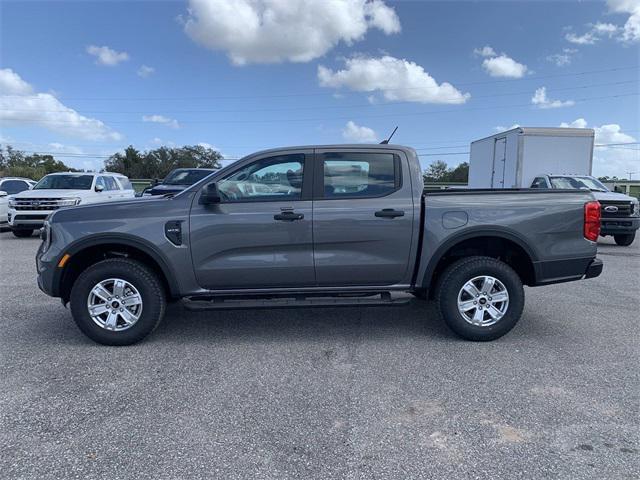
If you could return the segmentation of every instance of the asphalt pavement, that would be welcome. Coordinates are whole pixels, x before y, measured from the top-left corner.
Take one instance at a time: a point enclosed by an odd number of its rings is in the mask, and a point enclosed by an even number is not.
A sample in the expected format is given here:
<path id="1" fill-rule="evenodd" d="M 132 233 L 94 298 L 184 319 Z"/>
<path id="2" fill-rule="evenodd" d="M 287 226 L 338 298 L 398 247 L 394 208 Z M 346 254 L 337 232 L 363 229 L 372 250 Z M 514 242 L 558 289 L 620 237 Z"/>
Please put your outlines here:
<path id="1" fill-rule="evenodd" d="M 640 240 L 630 247 L 619 247 L 607 239 L 601 241 L 598 254 L 605 264 L 603 275 L 594 279 L 526 290 L 526 306 L 520 323 L 503 339 L 485 344 L 460 341 L 440 321 L 433 305 L 418 300 L 400 307 L 280 310 L 250 310 L 194 313 L 172 304 L 162 325 L 142 344 L 121 348 L 98 346 L 81 334 L 60 301 L 47 297 L 37 289 L 34 257 L 39 239 L 15 239 L 10 233 L 0 233 L 0 477 L 13 479 L 78 478 L 85 479 L 284 478 L 319 479 L 337 478 L 514 479 L 640 479 L 640 423 L 639 316 Z"/>

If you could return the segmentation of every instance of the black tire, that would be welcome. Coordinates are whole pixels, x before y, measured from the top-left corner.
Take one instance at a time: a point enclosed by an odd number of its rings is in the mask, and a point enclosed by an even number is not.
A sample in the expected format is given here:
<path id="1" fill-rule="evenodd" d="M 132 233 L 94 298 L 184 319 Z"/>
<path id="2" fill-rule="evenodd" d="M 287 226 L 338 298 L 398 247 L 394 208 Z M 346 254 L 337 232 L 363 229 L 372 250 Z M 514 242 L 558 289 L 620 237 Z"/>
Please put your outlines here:
<path id="1" fill-rule="evenodd" d="M 629 246 L 634 242 L 636 233 L 634 232 L 630 234 L 622 234 L 614 235 L 614 239 L 616 244 L 620 246 Z"/>
<path id="2" fill-rule="evenodd" d="M 508 333 L 520 319 L 524 306 L 524 292 L 522 282 L 519 276 L 510 266 L 503 262 L 489 257 L 476 256 L 459 260 L 448 267 L 441 275 L 437 293 L 437 300 L 440 312 L 447 326 L 455 333 L 462 338 L 473 341 L 488 341 L 496 339 Z M 458 296 L 464 284 L 473 278 L 485 275 L 498 279 L 505 287 L 509 296 L 509 302 L 504 316 L 492 325 L 483 326 L 475 325 L 464 319 L 458 308 Z"/>
<path id="3" fill-rule="evenodd" d="M 129 345 L 139 342 L 152 332 L 158 326 L 164 315 L 166 303 L 165 293 L 160 280 L 154 272 L 138 261 L 124 258 L 105 259 L 92 265 L 82 272 L 73 285 L 70 298 L 70 306 L 74 321 L 82 332 L 96 342 L 104 345 L 119 346 Z M 113 331 L 105 329 L 94 322 L 89 313 L 87 303 L 91 290 L 100 282 L 110 278 L 121 278 L 135 287 L 139 292 L 142 298 L 142 311 L 138 320 L 128 329 L 120 331 Z"/>
<path id="4" fill-rule="evenodd" d="M 24 238 L 31 237 L 33 234 L 34 229 L 18 229 L 16 230 L 12 230 L 13 235 L 16 237 L 20 238 Z"/>

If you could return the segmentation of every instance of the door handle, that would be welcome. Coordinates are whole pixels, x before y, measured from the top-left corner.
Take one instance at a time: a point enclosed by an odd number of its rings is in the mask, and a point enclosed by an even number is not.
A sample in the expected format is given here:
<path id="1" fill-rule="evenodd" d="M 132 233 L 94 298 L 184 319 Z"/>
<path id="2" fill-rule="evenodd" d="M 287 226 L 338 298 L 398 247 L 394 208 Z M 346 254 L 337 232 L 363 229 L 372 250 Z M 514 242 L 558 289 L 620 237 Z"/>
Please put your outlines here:
<path id="1" fill-rule="evenodd" d="M 300 220 L 304 218 L 304 214 L 298 213 L 296 213 L 292 211 L 286 210 L 288 211 L 283 211 L 282 213 L 276 214 L 273 216 L 274 220 L 283 221 L 293 221 Z"/>
<path id="2" fill-rule="evenodd" d="M 403 211 L 396 210 L 392 209 L 385 209 L 375 212 L 375 217 L 390 218 L 400 217 L 404 216 L 405 212 Z"/>

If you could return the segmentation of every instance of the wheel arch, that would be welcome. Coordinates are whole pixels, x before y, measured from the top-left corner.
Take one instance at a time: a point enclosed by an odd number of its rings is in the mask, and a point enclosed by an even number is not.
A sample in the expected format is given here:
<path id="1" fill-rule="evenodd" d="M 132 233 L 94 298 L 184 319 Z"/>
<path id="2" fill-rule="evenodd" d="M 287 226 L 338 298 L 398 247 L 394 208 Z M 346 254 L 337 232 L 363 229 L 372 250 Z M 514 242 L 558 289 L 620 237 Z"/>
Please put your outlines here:
<path id="1" fill-rule="evenodd" d="M 57 262 L 66 254 L 70 255 L 69 259 L 62 269 L 57 267 L 54 282 L 58 290 L 57 295 L 66 303 L 69 299 L 72 286 L 79 275 L 90 266 L 104 259 L 118 257 L 131 258 L 139 261 L 154 271 L 159 277 L 168 298 L 178 298 L 180 290 L 176 276 L 162 254 L 153 245 L 141 239 L 124 235 L 101 235 L 84 238 L 73 243 L 63 252 Z"/>
<path id="2" fill-rule="evenodd" d="M 423 290 L 432 291 L 438 280 L 439 276 L 447 266 L 458 259 L 466 256 L 477 255 L 486 256 L 499 259 L 510 265 L 518 274 L 525 285 L 534 285 L 536 281 L 535 263 L 539 258 L 537 253 L 533 247 L 529 245 L 527 241 L 515 232 L 506 229 L 496 228 L 487 229 L 483 228 L 477 228 L 453 236 L 448 239 L 437 249 L 428 262 L 419 288 Z"/>

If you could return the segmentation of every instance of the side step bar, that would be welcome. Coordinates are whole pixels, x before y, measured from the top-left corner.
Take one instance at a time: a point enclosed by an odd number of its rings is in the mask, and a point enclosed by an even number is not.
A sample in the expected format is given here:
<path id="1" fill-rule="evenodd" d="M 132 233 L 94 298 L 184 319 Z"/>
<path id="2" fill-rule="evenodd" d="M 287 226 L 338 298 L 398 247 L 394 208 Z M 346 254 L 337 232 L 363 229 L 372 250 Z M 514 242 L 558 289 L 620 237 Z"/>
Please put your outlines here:
<path id="1" fill-rule="evenodd" d="M 306 296 L 302 294 L 275 296 L 259 298 L 244 298 L 236 296 L 198 296 L 188 297 L 182 300 L 184 307 L 190 310 L 215 310 L 238 309 L 271 308 L 327 307 L 346 306 L 387 306 L 402 305 L 410 302 L 414 298 L 410 294 L 402 293 L 381 292 L 363 296 Z"/>

